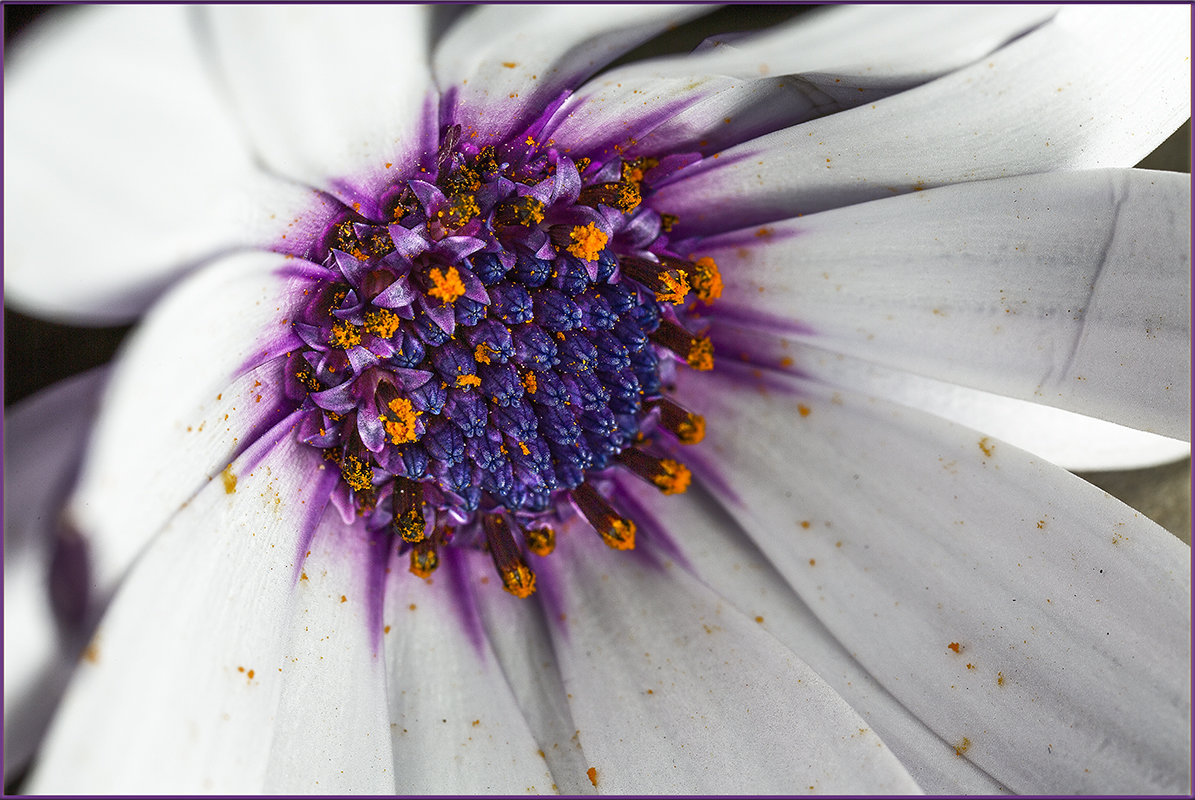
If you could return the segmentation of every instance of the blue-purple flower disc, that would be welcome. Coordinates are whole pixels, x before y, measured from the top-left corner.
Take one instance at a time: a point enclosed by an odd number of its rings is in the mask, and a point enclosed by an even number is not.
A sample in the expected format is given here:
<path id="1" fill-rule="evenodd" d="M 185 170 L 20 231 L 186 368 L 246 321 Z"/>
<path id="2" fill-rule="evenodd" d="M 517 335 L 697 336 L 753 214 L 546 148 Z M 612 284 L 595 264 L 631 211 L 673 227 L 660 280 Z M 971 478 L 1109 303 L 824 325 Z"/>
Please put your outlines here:
<path id="1" fill-rule="evenodd" d="M 574 510 L 583 515 L 611 547 L 633 548 L 635 525 L 616 511 L 593 485 L 615 468 L 629 469 L 668 493 L 685 491 L 690 472 L 657 449 L 645 434 L 659 432 L 684 445 L 701 440 L 704 422 L 665 396 L 669 373 L 679 361 L 701 370 L 713 366 L 709 341 L 686 328 L 683 305 L 694 298 L 710 303 L 722 289 L 713 260 L 668 250 L 669 218 L 641 203 L 656 182 L 690 158 L 577 160 L 531 138 L 478 148 L 461 139 L 459 126 L 445 129 L 434 166 L 395 183 L 381 200 L 387 219 L 367 219 L 349 212 L 328 230 L 321 252 L 333 278 L 311 290 L 309 303 L 292 324 L 306 346 L 290 356 L 289 391 L 305 410 L 298 437 L 337 464 L 342 480 L 332 499 L 346 518 L 364 517 L 369 529 L 391 531 L 411 553 L 412 572 L 426 576 L 438 564 L 436 548 L 457 543 L 488 548 L 506 588 L 521 597 L 532 593 L 535 580 L 522 549 L 544 556 L 554 547 L 553 523 Z"/>

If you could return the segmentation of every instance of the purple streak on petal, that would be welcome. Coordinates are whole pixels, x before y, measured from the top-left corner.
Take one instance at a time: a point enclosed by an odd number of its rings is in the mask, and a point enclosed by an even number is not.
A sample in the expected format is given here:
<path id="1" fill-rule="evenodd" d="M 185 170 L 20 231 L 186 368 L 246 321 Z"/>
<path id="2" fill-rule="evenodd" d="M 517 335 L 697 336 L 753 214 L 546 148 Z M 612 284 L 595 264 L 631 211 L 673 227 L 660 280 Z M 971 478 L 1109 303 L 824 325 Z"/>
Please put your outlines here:
<path id="1" fill-rule="evenodd" d="M 316 473 L 310 484 L 312 491 L 309 506 L 301 522 L 297 539 L 292 580 L 296 585 L 302 577 L 303 570 L 316 530 L 333 511 L 328 507 L 340 476 L 337 470 L 323 468 L 321 463 L 316 469 Z M 309 449 L 313 459 L 319 456 L 319 450 Z"/>
<path id="2" fill-rule="evenodd" d="M 485 653 L 486 635 L 476 606 L 477 600 L 474 595 L 474 588 L 470 583 L 467 557 L 461 548 L 450 546 L 439 548 L 441 563 L 438 571 L 452 583 L 453 590 L 451 593 L 461 629 L 480 656 Z"/>
<path id="3" fill-rule="evenodd" d="M 390 569 L 391 554 L 397 552 L 397 548 L 392 548 L 390 538 L 382 532 L 370 534 L 365 531 L 363 526 L 359 526 L 359 535 L 365 537 L 364 566 L 366 578 L 365 599 L 373 653 L 375 657 L 383 651 L 385 597 Z"/>
<path id="4" fill-rule="evenodd" d="M 568 589 L 564 586 L 554 559 L 563 556 L 558 555 L 533 560 L 530 565 L 536 575 L 536 590 L 533 596 L 540 607 L 547 622 L 567 641 L 569 636 L 569 632 L 564 612 L 566 606 L 563 600 L 564 594 Z M 581 530 L 586 523 L 580 523 L 571 527 L 557 530 L 557 535 L 595 535 L 590 531 Z"/>
<path id="5" fill-rule="evenodd" d="M 720 300 L 703 312 L 705 318 L 712 322 L 715 329 L 719 321 L 735 327 L 761 329 L 778 335 L 797 336 L 809 336 L 816 335 L 816 330 L 802 322 L 762 313 L 749 307 L 732 306 L 729 301 Z M 715 359 L 720 352 L 715 345 Z"/>
<path id="6" fill-rule="evenodd" d="M 636 546 L 633 554 L 642 557 L 643 563 L 657 570 L 662 570 L 666 562 L 670 560 L 689 570 L 690 565 L 666 524 L 624 488 L 624 482 L 638 479 L 629 476 L 617 475 L 614 480 L 614 490 L 612 494 L 616 504 L 626 513 L 647 536 L 636 536 Z M 683 460 L 688 461 L 686 449 Z"/>
<path id="7" fill-rule="evenodd" d="M 670 120 L 690 105 L 695 100 L 691 98 L 668 102 L 632 120 L 627 124 L 618 124 L 605 129 L 594 130 L 584 143 L 584 154 L 599 161 L 604 161 L 616 156 L 620 157 L 630 146 L 632 142 L 643 137 L 662 124 Z M 587 102 L 591 102 L 590 97 L 576 99 L 558 112 L 555 118 L 545 125 L 545 138 L 557 136 L 556 129 Z"/>
<path id="8" fill-rule="evenodd" d="M 266 244 L 265 248 L 273 252 L 292 256 L 312 262 L 317 262 L 323 258 L 322 245 L 326 240 L 328 230 L 344 218 L 349 209 L 339 200 L 331 194 L 315 190 L 313 199 L 307 209 L 291 220 L 276 240 Z"/>

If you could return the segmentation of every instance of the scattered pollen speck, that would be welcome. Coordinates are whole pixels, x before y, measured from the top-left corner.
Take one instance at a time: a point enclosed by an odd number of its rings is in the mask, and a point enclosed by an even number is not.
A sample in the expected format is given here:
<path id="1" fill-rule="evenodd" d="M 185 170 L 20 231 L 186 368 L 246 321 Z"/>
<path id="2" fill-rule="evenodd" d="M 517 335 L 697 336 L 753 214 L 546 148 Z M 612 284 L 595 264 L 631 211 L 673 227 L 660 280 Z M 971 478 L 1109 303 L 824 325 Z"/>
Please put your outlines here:
<path id="1" fill-rule="evenodd" d="M 755 621 L 761 625 L 764 621 L 764 617 L 762 616 L 755 616 Z"/>
<path id="2" fill-rule="evenodd" d="M 962 757 L 967 751 L 971 745 L 970 739 L 964 736 L 954 747 L 956 756 Z"/>
<path id="3" fill-rule="evenodd" d="M 976 668 L 974 664 L 969 663 L 965 665 L 968 670 L 973 670 Z"/>
<path id="4" fill-rule="evenodd" d="M 979 449 L 988 457 L 992 457 L 995 445 L 990 441 L 989 437 L 984 437 L 979 440 L 978 445 Z"/>
<path id="5" fill-rule="evenodd" d="M 960 643 L 956 642 L 952 642 L 947 645 L 948 649 L 952 650 L 956 654 L 961 652 L 961 647 Z"/>
<path id="6" fill-rule="evenodd" d="M 247 678 L 251 679 L 254 678 L 255 674 L 255 670 L 251 669 L 249 669 L 246 674 Z"/>
<path id="7" fill-rule="evenodd" d="M 996 682 L 998 686 L 1003 686 L 1005 682 L 1004 676 L 1003 676 L 1002 672 L 998 672 L 997 675 Z"/>
<path id="8" fill-rule="evenodd" d="M 388 634 L 391 630 L 391 626 L 390 625 L 386 625 L 383 629 L 384 634 Z"/>
<path id="9" fill-rule="evenodd" d="M 228 494 L 236 493 L 237 477 L 231 470 L 231 465 L 227 465 L 222 472 L 222 476 L 225 492 Z"/>
<path id="10" fill-rule="evenodd" d="M 300 578 L 301 581 L 305 581 L 309 580 L 307 574 L 304 572 L 302 572 Z"/>
<path id="11" fill-rule="evenodd" d="M 811 412 L 811 408 L 803 404 L 798 404 L 798 411 L 801 417 L 807 417 Z"/>
<path id="12" fill-rule="evenodd" d="M 811 525 L 810 520 L 803 520 L 798 524 L 804 529 L 809 529 Z"/>
<path id="13" fill-rule="evenodd" d="M 816 563 L 815 559 L 811 558 L 810 560 L 809 558 L 809 564 L 810 566 L 814 566 L 817 564 Z"/>
<path id="14" fill-rule="evenodd" d="M 347 598 L 345 595 L 341 595 L 340 602 L 343 603 L 347 602 Z"/>
<path id="15" fill-rule="evenodd" d="M 476 727 L 480 725 L 480 721 L 481 720 L 477 719 L 472 722 L 472 726 Z"/>
<path id="16" fill-rule="evenodd" d="M 587 775 L 592 785 L 596 788 L 598 784 L 598 776 L 596 768 L 590 767 L 587 771 Z"/>

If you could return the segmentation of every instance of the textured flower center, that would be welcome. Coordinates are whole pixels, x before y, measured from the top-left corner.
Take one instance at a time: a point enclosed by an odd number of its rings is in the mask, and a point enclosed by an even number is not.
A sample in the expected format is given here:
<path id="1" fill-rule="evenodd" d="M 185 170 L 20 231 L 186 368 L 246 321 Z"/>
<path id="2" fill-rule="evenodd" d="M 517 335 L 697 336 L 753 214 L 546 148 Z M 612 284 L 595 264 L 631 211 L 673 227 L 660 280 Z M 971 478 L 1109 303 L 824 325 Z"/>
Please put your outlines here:
<path id="1" fill-rule="evenodd" d="M 386 220 L 348 216 L 328 231 L 324 264 L 333 276 L 317 288 L 294 326 L 307 346 L 291 356 L 292 374 L 306 410 L 299 437 L 338 466 L 342 480 L 334 498 L 344 514 L 364 517 L 370 530 L 390 530 L 410 551 L 412 572 L 427 576 L 438 564 L 437 548 L 452 544 L 488 548 L 505 588 L 522 597 L 534 592 L 535 578 L 524 553 L 546 556 L 555 546 L 554 526 L 569 513 L 579 512 L 612 548 L 633 548 L 636 526 L 613 507 L 603 491 L 613 469 L 627 469 L 670 494 L 686 490 L 690 472 L 648 436 L 660 432 L 683 445 L 701 441 L 705 422 L 666 397 L 667 378 L 677 362 L 706 371 L 713 363 L 709 340 L 689 330 L 683 308 L 693 298 L 711 303 L 722 291 L 715 262 L 671 251 L 666 230 L 675 221 L 642 205 L 655 177 L 694 158 L 577 160 L 528 138 L 497 146 L 473 147 L 455 127 L 445 130 L 435 167 L 394 185 L 383 199 Z"/>

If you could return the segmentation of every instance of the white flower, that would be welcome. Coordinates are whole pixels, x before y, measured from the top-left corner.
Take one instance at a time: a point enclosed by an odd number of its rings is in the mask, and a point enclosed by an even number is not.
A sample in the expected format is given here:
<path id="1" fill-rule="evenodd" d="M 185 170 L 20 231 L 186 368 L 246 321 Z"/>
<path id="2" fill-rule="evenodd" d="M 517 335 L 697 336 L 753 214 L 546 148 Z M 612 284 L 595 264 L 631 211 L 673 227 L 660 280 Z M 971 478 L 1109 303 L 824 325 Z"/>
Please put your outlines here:
<path id="1" fill-rule="evenodd" d="M 622 53 L 705 8 L 493 5 L 458 14 L 407 6 L 107 7 L 62 16 L 16 58 L 6 80 L 5 262 L 8 297 L 23 308 L 78 321 L 144 320 L 111 372 L 70 381 L 6 416 L 5 762 L 18 767 L 33 751 L 68 680 L 28 780 L 31 791 L 332 792 L 1181 792 L 1189 790 L 1189 549 L 1147 519 L 1046 460 L 1109 459 L 1087 440 L 1117 431 L 1121 464 L 1175 454 L 1175 441 L 1111 428 L 1093 418 L 1189 440 L 1189 177 L 1127 169 L 1189 116 L 1189 10 L 1179 7 L 848 8 L 819 12 L 755 36 L 717 41 L 691 55 L 598 70 Z M 549 519 L 528 496 L 560 476 L 550 509 L 577 506 L 600 528 L 561 466 L 583 420 L 535 414 L 523 454 L 552 453 L 550 465 L 508 487 L 477 456 L 435 455 L 448 414 L 415 393 L 441 365 L 468 304 L 502 304 L 478 259 L 539 255 L 566 281 L 567 250 L 604 292 L 603 254 L 617 254 L 624 286 L 634 262 L 713 257 L 726 283 L 716 303 L 677 307 L 676 331 L 710 329 L 716 369 L 633 367 L 706 422 L 705 443 L 683 448 L 656 414 L 638 417 L 654 445 L 602 428 L 623 449 L 685 459 L 699 487 L 668 498 L 622 469 L 582 472 L 641 533 L 634 553 L 610 551 L 574 511 L 559 520 L 557 553 L 534 559 L 492 526 Z M 431 495 L 417 509 L 443 564 L 427 582 L 410 576 L 384 500 L 415 484 Z M 536 295 L 535 320 L 571 348 L 571 315 L 593 310 Z M 394 333 L 370 333 L 379 308 L 427 344 L 428 359 L 400 365 Z M 504 594 L 494 575 L 530 563 L 539 577 L 532 599 Z M 411 467 L 400 422 L 419 434 L 437 473 Z M 376 380 L 394 381 L 414 406 L 375 406 Z M 514 447 L 516 422 L 494 398 L 489 423 Z M 604 184 L 635 188 L 623 209 L 593 199 Z M 469 360 L 450 406 L 490 375 Z M 661 314 L 646 274 L 631 314 Z M 517 196 L 543 219 L 501 222 Z M 459 193 L 448 184 L 473 168 L 485 178 Z M 487 143 L 507 160 L 480 168 Z M 449 470 L 473 463 L 472 487 Z M 651 354 L 678 350 L 656 335 Z"/>

